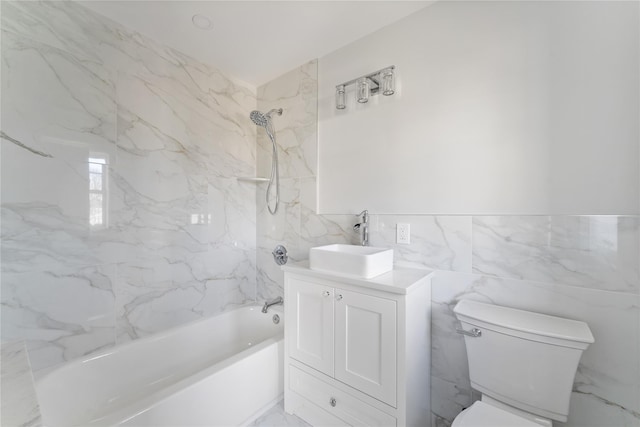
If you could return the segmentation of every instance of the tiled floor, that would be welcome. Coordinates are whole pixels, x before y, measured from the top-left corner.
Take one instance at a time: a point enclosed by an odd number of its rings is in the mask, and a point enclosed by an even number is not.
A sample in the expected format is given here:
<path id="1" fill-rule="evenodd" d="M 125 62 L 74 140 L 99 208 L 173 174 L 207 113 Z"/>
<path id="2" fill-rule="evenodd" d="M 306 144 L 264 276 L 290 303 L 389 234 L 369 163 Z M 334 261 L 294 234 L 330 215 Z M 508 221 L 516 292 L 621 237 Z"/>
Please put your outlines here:
<path id="1" fill-rule="evenodd" d="M 282 426 L 291 427 L 312 427 L 301 419 L 294 415 L 289 415 L 284 412 L 283 402 L 282 400 L 247 427 L 278 427 Z"/>

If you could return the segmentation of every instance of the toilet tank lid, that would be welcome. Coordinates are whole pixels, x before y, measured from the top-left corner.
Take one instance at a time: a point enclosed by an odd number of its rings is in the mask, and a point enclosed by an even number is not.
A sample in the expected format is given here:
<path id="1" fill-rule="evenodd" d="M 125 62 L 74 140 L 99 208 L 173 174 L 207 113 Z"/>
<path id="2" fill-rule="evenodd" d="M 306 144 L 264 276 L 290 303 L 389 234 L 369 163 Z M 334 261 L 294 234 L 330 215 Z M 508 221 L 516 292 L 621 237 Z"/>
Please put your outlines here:
<path id="1" fill-rule="evenodd" d="M 527 311 L 490 304 L 467 300 L 462 300 L 456 304 L 453 311 L 456 315 L 480 321 L 502 327 L 538 335 L 586 343 L 594 343 L 594 338 L 589 327 L 585 322 L 573 320 Z"/>

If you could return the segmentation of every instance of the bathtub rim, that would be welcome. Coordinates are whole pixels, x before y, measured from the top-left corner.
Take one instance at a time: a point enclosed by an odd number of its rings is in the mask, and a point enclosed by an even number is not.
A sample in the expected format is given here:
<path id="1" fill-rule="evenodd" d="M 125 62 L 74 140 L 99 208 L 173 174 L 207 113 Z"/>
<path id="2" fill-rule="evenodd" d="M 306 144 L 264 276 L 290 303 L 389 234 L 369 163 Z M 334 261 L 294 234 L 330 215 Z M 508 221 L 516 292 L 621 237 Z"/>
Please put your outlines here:
<path id="1" fill-rule="evenodd" d="M 197 372 L 187 376 L 140 399 L 135 400 L 129 404 L 98 418 L 83 421 L 83 425 L 90 426 L 116 425 L 125 422 L 130 419 L 156 405 L 180 391 L 190 386 L 205 380 L 217 371 L 224 369 L 252 354 L 262 351 L 270 346 L 284 341 L 284 309 L 280 307 L 270 307 L 267 321 L 271 321 L 273 314 L 279 314 L 281 328 L 280 332 L 252 346 L 246 348 Z M 151 342 L 163 339 L 182 330 L 233 312 L 238 310 L 251 309 L 262 310 L 262 305 L 254 303 L 244 305 L 209 316 L 184 323 L 145 337 L 133 340 L 72 360 L 57 367 L 35 381 L 36 394 L 39 395 L 38 389 L 40 384 L 50 380 L 55 375 L 96 359 L 107 357 L 116 353 L 120 349 L 129 347 L 133 345 L 142 345 L 146 342 Z"/>
<path id="2" fill-rule="evenodd" d="M 91 420 L 85 424 L 87 427 L 96 426 L 115 426 L 125 422 L 158 405 L 180 392 L 185 390 L 189 387 L 207 380 L 210 376 L 231 366 L 250 355 L 258 353 L 266 350 L 273 345 L 278 345 L 281 341 L 284 346 L 284 335 L 281 333 L 254 346 L 250 347 L 200 371 L 177 382 L 161 389 L 153 393 L 103 417 Z"/>

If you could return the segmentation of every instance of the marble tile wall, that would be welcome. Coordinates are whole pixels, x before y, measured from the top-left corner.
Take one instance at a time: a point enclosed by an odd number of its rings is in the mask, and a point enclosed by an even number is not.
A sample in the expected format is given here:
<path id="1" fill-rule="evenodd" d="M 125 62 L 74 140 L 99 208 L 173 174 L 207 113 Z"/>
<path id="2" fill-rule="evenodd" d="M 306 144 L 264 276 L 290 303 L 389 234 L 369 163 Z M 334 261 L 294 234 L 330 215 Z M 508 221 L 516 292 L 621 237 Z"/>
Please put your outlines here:
<path id="1" fill-rule="evenodd" d="M 597 341 L 583 354 L 574 385 L 570 417 L 567 426 L 640 426 L 640 286 L 640 216 L 410 216 L 372 215 L 371 244 L 395 248 L 396 264 L 417 267 L 424 266 L 438 270 L 432 288 L 432 330 L 431 403 L 434 426 L 448 426 L 459 412 L 480 397 L 470 386 L 464 339 L 454 331 L 458 325 L 452 310 L 460 299 L 471 299 L 586 321 Z M 411 245 L 395 245 L 395 224 L 399 222 L 411 223 Z"/>
<path id="2" fill-rule="evenodd" d="M 316 215 L 317 134 L 317 61 L 311 61 L 258 88 L 258 110 L 265 112 L 273 108 L 283 108 L 283 116 L 274 116 L 273 120 L 279 152 L 280 178 L 280 207 L 274 216 L 267 211 L 265 199 L 267 184 L 259 184 L 256 194 L 257 216 L 257 295 L 259 300 L 269 299 L 283 294 L 283 273 L 274 261 L 271 253 L 277 244 L 282 244 L 287 248 L 291 263 L 307 259 L 309 248 L 317 245 L 350 241 L 355 242 L 356 236 L 351 229 L 354 217 L 347 215 Z M 257 168 L 259 176 L 269 177 L 271 169 L 271 142 L 263 128 L 259 128 L 257 139 Z"/>
<path id="3" fill-rule="evenodd" d="M 27 340 L 32 366 L 38 372 L 93 351 L 155 332 L 255 299 L 255 188 L 238 182 L 235 177 L 256 175 L 256 130 L 247 117 L 256 105 L 255 90 L 206 65 L 115 24 L 73 2 L 2 2 L 2 108 L 1 171 L 2 341 Z"/>
<path id="4" fill-rule="evenodd" d="M 0 384 L 0 398 L 1 402 L 0 417 L 0 422 L 5 426 L 28 427 L 36 427 L 43 426 L 31 368 L 26 347 L 24 341 L 6 342 L 0 345 L 0 359 L 1 363 Z"/>
<path id="5" fill-rule="evenodd" d="M 332 243 L 357 243 L 355 211 L 336 215 L 316 215 L 317 145 L 317 61 L 312 61 L 260 87 L 257 94 L 215 70 L 97 16 L 72 3 L 2 2 L 2 340 L 27 339 L 34 368 L 42 369 L 112 344 L 136 338 L 256 298 L 260 300 L 282 294 L 282 273 L 270 254 L 276 244 L 285 244 L 293 261 L 306 260 L 309 247 Z M 584 353 L 574 387 L 570 426 L 640 426 L 640 220 L 638 216 L 477 216 L 379 215 L 371 214 L 371 244 L 395 248 L 396 265 L 437 269 L 432 298 L 432 380 L 431 397 L 434 425 L 448 425 L 458 412 L 479 397 L 470 390 L 464 341 L 456 333 L 452 308 L 459 299 L 469 298 L 585 320 L 593 330 L 597 342 Z M 265 185 L 236 181 L 235 176 L 268 176 L 272 149 L 265 133 L 246 119 L 255 106 L 262 111 L 283 107 L 284 115 L 274 117 L 281 165 L 281 207 L 275 216 L 266 212 Z M 89 174 L 89 170 L 101 171 L 109 199 L 101 215 L 89 201 L 89 188 L 101 179 Z M 411 245 L 395 245 L 395 223 L 411 223 Z"/>
<path id="6" fill-rule="evenodd" d="M 566 426 L 640 426 L 640 260 L 640 216 L 534 216 L 380 215 L 373 213 L 370 217 L 370 245 L 394 248 L 395 264 L 410 267 L 435 269 L 437 273 L 432 289 L 432 372 L 430 396 L 434 426 L 448 426 L 459 412 L 480 397 L 470 386 L 464 340 L 455 331 L 457 323 L 452 310 L 459 300 L 467 298 L 586 321 L 590 326 L 597 341 L 583 355 L 573 389 L 571 414 Z M 264 299 L 283 294 L 283 276 L 270 255 L 274 245 L 286 244 L 293 262 L 306 259 L 310 247 L 333 243 L 358 243 L 359 236 L 351 228 L 357 221 L 356 212 L 334 215 L 316 215 L 316 182 L 317 140 L 313 109 L 317 98 L 304 89 L 314 85 L 315 63 L 309 63 L 259 88 L 258 103 L 261 110 L 283 107 L 284 115 L 275 119 L 281 153 L 283 203 L 280 211 L 273 217 L 266 212 L 263 187 L 257 193 L 258 299 Z M 270 147 L 263 132 L 259 132 L 258 169 L 264 175 L 270 166 Z M 395 244 L 396 223 L 411 224 L 411 245 Z"/>

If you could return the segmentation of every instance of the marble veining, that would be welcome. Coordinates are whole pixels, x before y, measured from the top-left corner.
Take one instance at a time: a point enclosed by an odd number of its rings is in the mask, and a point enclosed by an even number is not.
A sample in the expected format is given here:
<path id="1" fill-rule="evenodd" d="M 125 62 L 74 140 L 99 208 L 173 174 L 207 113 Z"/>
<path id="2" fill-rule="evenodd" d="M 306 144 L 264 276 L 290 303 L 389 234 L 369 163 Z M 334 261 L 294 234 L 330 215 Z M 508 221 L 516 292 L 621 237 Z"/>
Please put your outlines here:
<path id="1" fill-rule="evenodd" d="M 35 375 L 79 356 L 252 301 L 283 295 L 283 275 L 270 254 L 276 244 L 285 244 L 293 261 L 306 260 L 310 247 L 334 243 L 357 243 L 355 211 L 322 216 L 317 213 L 318 61 L 311 61 L 254 90 L 219 70 L 129 30 L 72 2 L 2 2 L 2 127 L 0 131 L 2 182 L 0 245 L 2 260 L 2 340 L 25 340 Z M 439 270 L 432 289 L 432 416 L 434 426 L 445 426 L 479 395 L 470 388 L 464 342 L 454 331 L 457 322 L 451 310 L 459 299 L 469 298 L 584 320 L 591 326 L 596 342 L 583 356 L 575 381 L 569 426 L 640 426 L 640 300 L 640 216 L 510 216 L 388 215 L 372 212 L 370 240 L 375 245 L 394 248 L 398 265 Z M 283 115 L 274 119 L 280 153 L 282 205 L 276 216 L 268 214 L 264 200 L 266 185 L 237 181 L 236 176 L 265 176 L 270 169 L 271 149 L 267 136 L 248 119 L 250 110 L 284 109 Z M 282 414 L 281 405 L 254 425 L 302 425 Z M 395 223 L 411 223 L 411 245 L 395 244 Z M 90 194 L 102 203 L 91 206 Z"/>
<path id="2" fill-rule="evenodd" d="M 1 371 L 0 380 L 2 389 L 1 396 L 1 424 L 7 426 L 32 427 L 42 426 L 42 422 L 32 373 L 26 348 L 23 340 L 14 342 L 5 342 L 0 345 Z"/>
<path id="3" fill-rule="evenodd" d="M 495 217 L 473 217 L 473 272 L 500 277 L 550 282 L 606 290 L 640 293 L 640 249 L 638 245 L 640 226 L 638 217 L 585 216 L 559 216 Z"/>
<path id="4" fill-rule="evenodd" d="M 471 272 L 471 217 L 467 216 L 387 215 L 372 215 L 374 226 L 370 238 L 372 246 L 393 247 L 396 264 L 401 264 L 408 267 L 419 267 L 452 271 Z M 396 244 L 396 227 L 397 223 L 410 223 L 411 244 Z"/>
<path id="5" fill-rule="evenodd" d="M 451 421 L 462 407 L 468 406 L 473 400 L 468 378 L 466 355 L 463 338 L 454 332 L 457 322 L 452 310 L 456 302 L 466 298 L 584 321 L 589 325 L 596 340 L 582 356 L 575 381 L 569 420 L 565 425 L 574 426 L 597 425 L 639 425 L 640 387 L 638 387 L 640 350 L 636 337 L 640 336 L 640 296 L 614 292 L 607 292 L 579 287 L 447 272 L 439 272 L 433 282 L 432 295 L 432 384 L 441 384 L 432 388 L 433 410 L 436 416 Z"/>
<path id="6" fill-rule="evenodd" d="M 2 90 L 3 102 L 1 140 L 2 160 L 2 339 L 25 339 L 37 375 L 63 362 L 124 341 L 134 339 L 255 300 L 256 289 L 256 189 L 238 182 L 234 177 L 256 175 L 256 130 L 247 115 L 256 107 L 255 91 L 212 67 L 144 37 L 90 11 L 75 2 L 11 2 L 2 2 Z"/>

